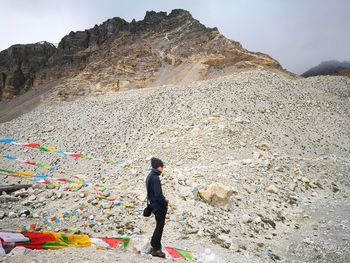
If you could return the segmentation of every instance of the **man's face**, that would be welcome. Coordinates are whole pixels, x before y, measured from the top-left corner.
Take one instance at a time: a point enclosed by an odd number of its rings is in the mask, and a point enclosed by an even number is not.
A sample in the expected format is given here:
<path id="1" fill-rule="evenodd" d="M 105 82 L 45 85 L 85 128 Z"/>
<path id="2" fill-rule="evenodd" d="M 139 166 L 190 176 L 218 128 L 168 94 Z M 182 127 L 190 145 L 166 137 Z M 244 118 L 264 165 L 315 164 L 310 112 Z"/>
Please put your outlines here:
<path id="1" fill-rule="evenodd" d="M 156 169 L 161 173 L 163 173 L 164 169 L 164 168 L 160 166 Z"/>

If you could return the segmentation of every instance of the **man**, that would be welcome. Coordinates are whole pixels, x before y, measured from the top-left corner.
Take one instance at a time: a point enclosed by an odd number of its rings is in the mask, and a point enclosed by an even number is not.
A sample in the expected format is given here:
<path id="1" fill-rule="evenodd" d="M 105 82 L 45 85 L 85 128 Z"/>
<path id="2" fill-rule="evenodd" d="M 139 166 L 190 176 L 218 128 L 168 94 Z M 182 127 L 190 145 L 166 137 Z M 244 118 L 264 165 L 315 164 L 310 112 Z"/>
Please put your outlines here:
<path id="1" fill-rule="evenodd" d="M 148 198 L 153 212 L 155 216 L 156 225 L 151 241 L 151 245 L 152 247 L 151 252 L 152 256 L 157 257 L 165 258 L 165 254 L 161 251 L 161 240 L 165 223 L 165 219 L 167 211 L 168 206 L 168 202 L 164 196 L 162 191 L 161 184 L 159 176 L 163 172 L 164 166 L 163 162 L 159 159 L 155 158 L 151 158 L 151 163 L 152 169 L 146 179 L 146 186 Z"/>

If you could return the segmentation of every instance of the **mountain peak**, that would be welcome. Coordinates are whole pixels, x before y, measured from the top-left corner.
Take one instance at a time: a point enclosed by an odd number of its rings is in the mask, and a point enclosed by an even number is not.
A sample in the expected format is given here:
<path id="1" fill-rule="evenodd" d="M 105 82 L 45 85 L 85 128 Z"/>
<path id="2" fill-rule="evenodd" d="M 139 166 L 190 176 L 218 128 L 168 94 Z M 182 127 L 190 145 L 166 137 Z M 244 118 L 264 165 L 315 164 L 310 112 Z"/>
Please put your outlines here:
<path id="1" fill-rule="evenodd" d="M 38 55 L 35 51 L 14 56 L 5 51 L 0 52 L 0 98 L 7 101 L 33 87 L 38 87 L 55 80 L 62 80 L 56 88 L 53 97 L 64 100 L 80 95 L 92 95 L 125 89 L 146 87 L 152 85 L 187 83 L 197 80 L 211 78 L 246 68 L 270 68 L 282 70 L 278 62 L 266 54 L 249 52 L 241 46 L 239 42 L 227 39 L 215 28 L 208 28 L 192 17 L 191 13 L 182 9 L 174 9 L 170 13 L 164 12 L 147 11 L 143 20 L 128 22 L 121 18 L 117 17 L 109 19 L 102 23 L 84 31 L 71 32 L 62 38 L 57 48 L 48 48 L 49 51 L 40 53 L 40 65 L 35 67 Z M 14 73 L 13 64 L 19 65 Z"/>
<path id="2" fill-rule="evenodd" d="M 167 12 L 163 12 L 147 11 L 146 13 L 143 21 L 145 22 L 154 23 L 158 23 L 162 20 L 167 18 Z"/>
<path id="3" fill-rule="evenodd" d="M 154 11 L 147 11 L 145 16 L 143 22 L 148 22 L 157 23 L 163 20 L 167 19 L 178 18 L 193 19 L 193 18 L 189 11 L 182 9 L 173 9 L 168 15 L 167 12 L 162 11 L 158 12 Z"/>

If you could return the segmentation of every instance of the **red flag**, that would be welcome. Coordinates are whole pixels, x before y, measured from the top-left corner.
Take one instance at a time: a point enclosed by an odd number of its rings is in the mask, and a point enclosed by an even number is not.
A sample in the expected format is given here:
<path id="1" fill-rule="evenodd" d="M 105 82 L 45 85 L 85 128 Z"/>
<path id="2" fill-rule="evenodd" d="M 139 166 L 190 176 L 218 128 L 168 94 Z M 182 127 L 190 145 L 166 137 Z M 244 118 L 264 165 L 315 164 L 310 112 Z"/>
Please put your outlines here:
<path id="1" fill-rule="evenodd" d="M 39 147 L 40 145 L 41 144 L 33 143 L 29 143 L 27 144 L 23 144 L 23 146 L 30 147 Z"/>
<path id="2" fill-rule="evenodd" d="M 69 156 L 77 158 L 80 158 L 81 156 L 81 154 L 75 153 L 71 153 L 73 154 L 69 154 Z"/>
<path id="3" fill-rule="evenodd" d="M 165 247 L 166 250 L 172 258 L 176 259 L 177 258 L 183 258 L 183 255 L 176 250 L 176 249 L 169 247 Z"/>

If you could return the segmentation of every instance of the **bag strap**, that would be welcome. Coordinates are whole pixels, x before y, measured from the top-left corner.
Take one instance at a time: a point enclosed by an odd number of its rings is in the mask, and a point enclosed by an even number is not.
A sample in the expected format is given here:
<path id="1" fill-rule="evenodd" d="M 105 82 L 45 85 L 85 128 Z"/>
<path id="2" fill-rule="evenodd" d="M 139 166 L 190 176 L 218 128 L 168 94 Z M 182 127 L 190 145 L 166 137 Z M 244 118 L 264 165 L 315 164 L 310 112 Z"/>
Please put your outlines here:
<path id="1" fill-rule="evenodd" d="M 150 203 L 149 198 L 149 191 L 151 190 L 152 184 L 152 178 L 150 178 L 149 187 L 147 189 L 147 205 L 151 204 Z"/>

